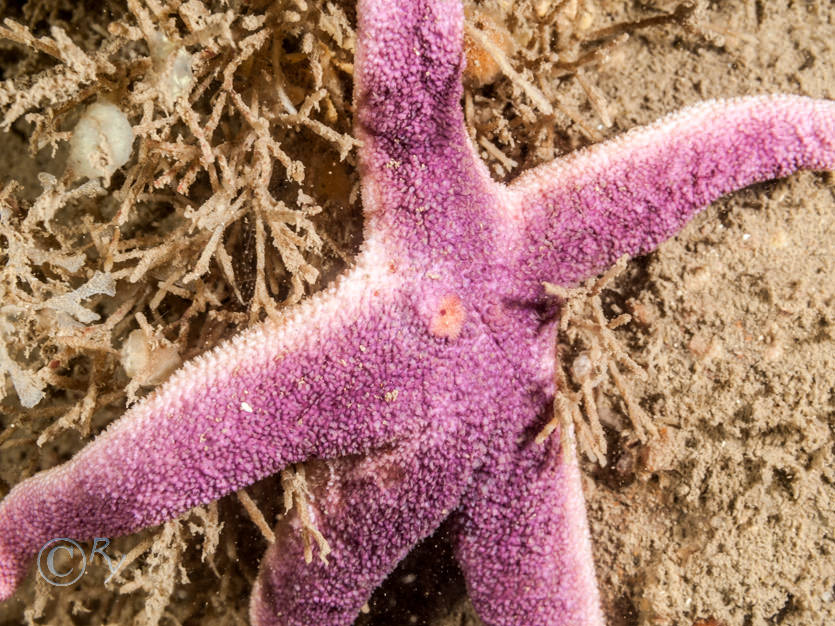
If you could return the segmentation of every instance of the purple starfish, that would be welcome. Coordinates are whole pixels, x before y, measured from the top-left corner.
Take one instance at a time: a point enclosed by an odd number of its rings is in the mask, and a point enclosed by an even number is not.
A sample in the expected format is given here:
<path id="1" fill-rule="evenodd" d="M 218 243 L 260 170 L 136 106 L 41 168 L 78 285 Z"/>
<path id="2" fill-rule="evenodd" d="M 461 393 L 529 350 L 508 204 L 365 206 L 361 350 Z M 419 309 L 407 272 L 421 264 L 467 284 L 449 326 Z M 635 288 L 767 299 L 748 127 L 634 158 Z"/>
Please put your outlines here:
<path id="1" fill-rule="evenodd" d="M 328 561 L 305 564 L 297 520 L 283 521 L 264 559 L 252 596 L 251 617 L 254 624 L 350 624 L 373 590 L 415 544 L 451 515 L 456 551 L 477 613 L 488 624 L 602 625 L 577 461 L 556 435 L 539 445 L 533 439 L 547 421 L 555 391 L 553 350 L 558 307 L 544 292 L 543 281 L 569 286 L 604 269 L 623 254 L 645 254 L 683 226 L 697 210 L 728 191 L 804 168 L 835 169 L 835 102 L 788 96 L 755 97 L 699 105 L 618 139 L 533 170 L 507 187 L 492 181 L 468 139 L 461 110 L 462 16 L 460 2 L 448 0 L 359 0 L 355 98 L 366 216 L 364 245 L 353 269 L 326 291 L 190 363 L 65 464 L 18 484 L 0 505 L 0 600 L 11 596 L 41 546 L 54 537 L 88 538 L 129 533 L 164 521 L 300 461 L 318 459 L 310 468 L 314 522 L 333 548 Z"/>

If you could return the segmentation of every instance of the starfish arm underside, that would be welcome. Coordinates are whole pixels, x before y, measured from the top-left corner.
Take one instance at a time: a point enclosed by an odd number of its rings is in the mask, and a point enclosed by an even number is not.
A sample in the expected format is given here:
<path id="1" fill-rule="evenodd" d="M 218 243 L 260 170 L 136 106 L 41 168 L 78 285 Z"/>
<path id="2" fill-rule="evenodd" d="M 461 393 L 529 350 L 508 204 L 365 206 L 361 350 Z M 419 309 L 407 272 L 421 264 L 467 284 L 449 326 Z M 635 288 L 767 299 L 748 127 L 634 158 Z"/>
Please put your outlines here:
<path id="1" fill-rule="evenodd" d="M 0 504 L 0 600 L 10 596 L 26 571 L 32 557 L 46 541 L 60 536 L 79 540 L 123 534 L 170 519 L 196 505 L 208 502 L 295 462 L 312 457 L 332 457 L 363 452 L 395 441 L 421 427 L 425 403 L 420 355 L 431 361 L 439 350 L 437 338 L 431 337 L 408 303 L 409 296 L 398 290 L 398 280 L 380 260 L 373 260 L 345 277 L 337 286 L 295 308 L 283 322 L 267 322 L 186 365 L 158 390 L 135 406 L 66 464 L 41 473 L 16 485 Z"/>
<path id="2" fill-rule="evenodd" d="M 354 75 L 355 131 L 363 143 L 360 153 L 360 167 L 367 234 L 379 231 L 393 234 L 411 256 L 424 260 L 445 243 L 457 248 L 465 242 L 469 250 L 455 250 L 456 255 L 483 248 L 494 235 L 485 225 L 496 212 L 492 196 L 496 188 L 485 165 L 478 158 L 465 129 L 461 100 L 463 10 L 459 0 L 358 0 L 358 36 Z"/>
<path id="3" fill-rule="evenodd" d="M 493 626 L 516 626 L 520 624 L 535 624 L 539 626 L 604 626 L 596 583 L 579 468 L 572 447 L 563 449 L 555 436 L 542 446 L 531 442 L 507 450 L 501 458 L 488 463 L 474 478 L 475 486 L 463 497 L 461 509 L 457 515 L 456 554 L 463 571 L 472 603 L 484 623 Z"/>
<path id="4" fill-rule="evenodd" d="M 525 226 L 519 244 L 520 261 L 527 287 L 538 290 L 541 280 L 569 286 L 602 271 L 621 256 L 647 253 L 676 232 L 700 209 L 726 193 L 760 181 L 787 175 L 799 169 L 835 169 L 835 102 L 795 96 L 780 95 L 751 97 L 701 103 L 610 141 L 530 171 L 512 183 L 509 190 L 516 213 Z"/>
<path id="5" fill-rule="evenodd" d="M 276 542 L 267 549 L 251 598 L 250 617 L 253 626 L 304 626 L 315 624 L 334 626 L 351 624 L 374 590 L 416 543 L 431 533 L 458 503 L 472 476 L 472 458 L 463 447 L 462 422 L 455 421 L 446 428 L 435 426 L 416 439 L 391 448 L 378 451 L 365 458 L 351 457 L 307 464 L 314 521 L 332 548 L 327 564 L 318 559 L 305 564 L 303 540 L 299 531 L 300 522 L 293 512 L 276 529 Z"/>

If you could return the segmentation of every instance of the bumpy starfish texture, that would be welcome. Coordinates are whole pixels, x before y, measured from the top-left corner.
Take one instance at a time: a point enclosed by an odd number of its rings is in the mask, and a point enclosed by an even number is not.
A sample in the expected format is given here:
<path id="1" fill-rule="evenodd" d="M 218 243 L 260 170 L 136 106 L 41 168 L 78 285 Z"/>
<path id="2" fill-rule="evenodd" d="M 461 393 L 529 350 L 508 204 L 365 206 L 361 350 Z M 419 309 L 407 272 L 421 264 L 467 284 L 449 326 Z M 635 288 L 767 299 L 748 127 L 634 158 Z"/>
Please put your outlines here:
<path id="1" fill-rule="evenodd" d="M 543 281 L 569 286 L 600 271 L 625 254 L 645 254 L 682 227 L 697 210 L 728 191 L 804 168 L 835 169 L 835 102 L 788 96 L 757 97 L 703 104 L 622 137 L 530 171 L 507 187 L 492 181 L 468 139 L 461 110 L 462 10 L 458 0 L 359 0 L 355 98 L 365 213 L 365 242 L 354 268 L 327 290 L 288 312 L 283 320 L 265 322 L 188 365 L 65 464 L 21 482 L 0 504 L 0 599 L 11 596 L 42 544 L 55 537 L 114 536 L 157 524 L 296 463 L 309 460 L 314 521 L 332 546 L 328 564 L 304 561 L 297 519 L 283 520 L 265 557 L 250 601 L 253 624 L 347 624 L 353 620 L 373 590 L 412 547 L 450 516 L 456 550 L 474 607 L 486 624 L 602 625 L 578 465 L 570 446 L 562 446 L 556 434 L 540 445 L 534 439 L 547 420 L 555 391 L 553 351 L 559 305 L 545 294 Z"/>

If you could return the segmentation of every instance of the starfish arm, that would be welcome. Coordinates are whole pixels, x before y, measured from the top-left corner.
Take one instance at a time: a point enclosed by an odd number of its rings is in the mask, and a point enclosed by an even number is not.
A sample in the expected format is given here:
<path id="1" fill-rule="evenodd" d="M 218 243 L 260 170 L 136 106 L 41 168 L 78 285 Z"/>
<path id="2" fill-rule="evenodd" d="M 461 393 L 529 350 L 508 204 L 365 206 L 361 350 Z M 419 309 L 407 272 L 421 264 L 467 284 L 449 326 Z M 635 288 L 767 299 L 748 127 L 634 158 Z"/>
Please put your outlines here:
<path id="1" fill-rule="evenodd" d="M 355 131 L 363 143 L 360 158 L 366 233 L 385 232 L 394 234 L 409 255 L 427 265 L 427 258 L 446 244 L 458 255 L 474 255 L 492 240 L 490 216 L 495 215 L 495 187 L 484 164 L 478 158 L 466 132 L 461 104 L 463 10 L 459 0 L 358 0 L 358 36 L 354 75 Z"/>
<path id="2" fill-rule="evenodd" d="M 397 144 L 401 155 L 439 148 L 445 144 L 462 142 L 464 138 L 460 101 L 461 93 L 463 9 L 460 0 L 359 0 L 357 8 L 358 20 L 358 38 L 355 62 L 355 101 L 358 120 L 358 128 L 378 146 L 393 149 Z"/>
<path id="3" fill-rule="evenodd" d="M 0 504 L 0 600 L 10 596 L 24 574 L 33 555 L 51 538 L 66 537 L 80 540 L 128 533 L 167 520 L 198 504 L 208 502 L 295 462 L 310 458 L 360 453 L 396 440 L 421 427 L 425 397 L 418 354 L 429 362 L 437 357 L 438 342 L 417 319 L 388 262 L 370 256 L 330 291 L 295 308 L 283 322 L 268 322 L 242 334 L 220 348 L 187 364 L 157 391 L 130 410 L 67 463 L 34 476 L 15 486 Z"/>
<path id="4" fill-rule="evenodd" d="M 581 484 L 580 472 L 572 446 L 563 451 L 557 438 L 551 438 L 542 446 L 531 442 L 510 448 L 475 477 L 476 487 L 466 494 L 457 520 L 456 554 L 464 573 L 471 601 L 482 620 L 490 626 L 515 626 L 519 624 L 536 624 L 542 626 L 603 626 L 604 622 L 600 608 Z"/>
<path id="5" fill-rule="evenodd" d="M 310 516 L 331 547 L 325 564 L 320 558 L 305 564 L 299 517 L 295 510 L 276 527 L 276 542 L 267 549 L 251 598 L 249 619 L 254 626 L 306 626 L 312 624 L 351 624 L 373 591 L 417 542 L 430 534 L 457 505 L 472 475 L 471 463 L 462 444 L 461 422 L 451 422 L 448 428 L 436 425 L 415 439 L 392 448 L 380 450 L 365 458 L 352 457 L 306 464 L 311 488 Z"/>
<path id="6" fill-rule="evenodd" d="M 726 193 L 763 180 L 787 175 L 799 169 L 835 169 L 835 102 L 795 96 L 781 95 L 750 97 L 699 104 L 610 141 L 539 167 L 519 177 L 509 188 L 511 210 L 522 224 L 519 244 L 519 264 L 527 289 L 540 289 L 541 280 L 569 286 L 602 271 L 621 256 L 647 253 L 676 232 L 700 209 Z"/>

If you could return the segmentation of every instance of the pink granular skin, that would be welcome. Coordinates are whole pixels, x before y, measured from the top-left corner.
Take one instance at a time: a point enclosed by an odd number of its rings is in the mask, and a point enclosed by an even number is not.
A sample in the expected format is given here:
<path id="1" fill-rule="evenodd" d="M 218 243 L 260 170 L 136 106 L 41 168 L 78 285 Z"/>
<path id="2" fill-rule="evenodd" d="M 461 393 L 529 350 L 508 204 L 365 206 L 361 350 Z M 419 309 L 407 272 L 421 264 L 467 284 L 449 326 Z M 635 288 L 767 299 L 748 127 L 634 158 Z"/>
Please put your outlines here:
<path id="1" fill-rule="evenodd" d="M 359 0 L 355 79 L 356 135 L 364 142 L 359 152 L 365 212 L 365 242 L 353 268 L 334 285 L 275 320 L 257 326 L 185 366 L 65 464 L 21 482 L 0 504 L 0 599 L 10 598 L 41 546 L 54 537 L 81 539 L 130 533 L 164 521 L 296 463 L 313 459 L 311 512 L 332 549 L 328 564 L 304 562 L 298 520 L 285 519 L 262 563 L 249 611 L 254 624 L 350 624 L 376 587 L 412 547 L 450 517 L 456 551 L 474 607 L 487 625 L 599 626 L 603 625 L 577 461 L 556 435 L 539 445 L 533 440 L 548 419 L 555 390 L 553 351 L 559 308 L 544 292 L 543 281 L 570 286 L 601 270 L 623 255 L 647 253 L 682 227 L 701 208 L 726 192 L 803 168 L 835 169 L 835 103 L 792 96 L 765 96 L 702 104 L 611 141 L 530 171 L 507 187 L 492 181 L 468 139 L 460 106 L 463 20 L 460 2 L 449 0 Z"/>

